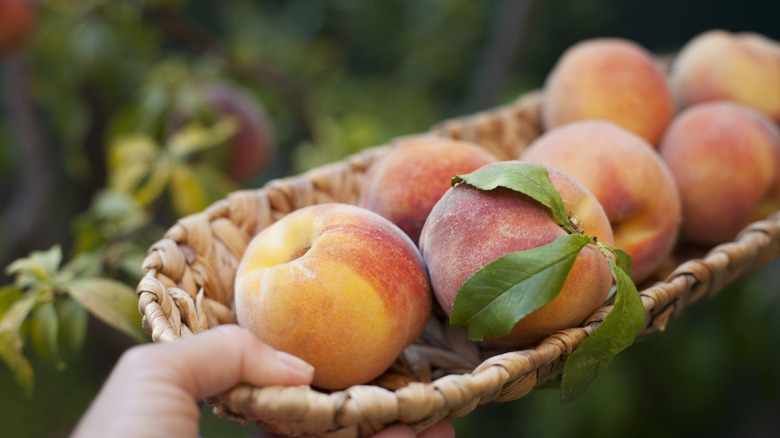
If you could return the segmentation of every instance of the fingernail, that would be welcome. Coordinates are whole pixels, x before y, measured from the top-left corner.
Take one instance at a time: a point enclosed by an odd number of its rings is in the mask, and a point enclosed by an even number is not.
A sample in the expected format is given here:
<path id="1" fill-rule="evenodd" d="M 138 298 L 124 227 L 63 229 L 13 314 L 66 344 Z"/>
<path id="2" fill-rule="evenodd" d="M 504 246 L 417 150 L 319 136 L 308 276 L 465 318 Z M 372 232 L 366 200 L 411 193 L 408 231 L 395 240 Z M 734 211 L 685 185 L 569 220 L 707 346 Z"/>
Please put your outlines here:
<path id="1" fill-rule="evenodd" d="M 278 360 L 288 368 L 305 375 L 310 375 L 314 372 L 314 367 L 308 363 L 301 359 L 295 356 L 285 352 L 281 351 L 276 351 L 276 356 Z"/>

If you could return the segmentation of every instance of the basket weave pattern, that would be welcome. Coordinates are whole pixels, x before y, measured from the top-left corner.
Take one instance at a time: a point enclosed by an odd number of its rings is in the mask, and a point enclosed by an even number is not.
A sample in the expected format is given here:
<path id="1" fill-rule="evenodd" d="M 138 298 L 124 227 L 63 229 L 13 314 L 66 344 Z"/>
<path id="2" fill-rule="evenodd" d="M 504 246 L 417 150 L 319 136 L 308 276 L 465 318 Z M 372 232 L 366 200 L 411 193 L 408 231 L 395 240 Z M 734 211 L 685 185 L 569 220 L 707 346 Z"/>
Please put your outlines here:
<path id="1" fill-rule="evenodd" d="M 467 339 L 462 329 L 450 328 L 445 317 L 435 311 L 421 337 L 404 351 L 393 366 L 373 383 L 328 393 L 308 387 L 251 387 L 243 384 L 209 401 L 217 414 L 241 421 L 256 421 L 262 429 L 294 436 L 314 435 L 347 437 L 368 436 L 394 422 L 403 422 L 419 430 L 441 419 L 464 416 L 481 405 L 519 399 L 549 377 L 561 372 L 566 357 L 609 314 L 609 305 L 594 312 L 581 326 L 557 332 L 532 349 L 507 352 L 491 351 Z M 341 161 L 318 168 L 297 176 L 273 181 L 258 189 L 237 191 L 201 212 L 184 218 L 168 230 L 164 237 L 152 246 L 143 265 L 144 275 L 136 290 L 145 328 L 155 342 L 171 342 L 217 325 L 237 322 L 231 309 L 234 275 L 239 261 L 252 236 L 293 210 L 310 205 L 328 202 L 356 203 L 366 169 L 392 147 L 392 143 L 364 150 Z M 679 249 L 653 281 L 639 287 L 646 315 L 642 336 L 665 328 L 667 321 L 692 303 L 707 298 L 780 254 L 780 212 L 746 227 L 734 241 L 705 251 L 689 252 Z M 516 159 L 528 144 L 541 134 L 539 119 L 540 93 L 531 93 L 505 106 L 439 123 L 428 134 L 476 142 L 503 159 Z"/>

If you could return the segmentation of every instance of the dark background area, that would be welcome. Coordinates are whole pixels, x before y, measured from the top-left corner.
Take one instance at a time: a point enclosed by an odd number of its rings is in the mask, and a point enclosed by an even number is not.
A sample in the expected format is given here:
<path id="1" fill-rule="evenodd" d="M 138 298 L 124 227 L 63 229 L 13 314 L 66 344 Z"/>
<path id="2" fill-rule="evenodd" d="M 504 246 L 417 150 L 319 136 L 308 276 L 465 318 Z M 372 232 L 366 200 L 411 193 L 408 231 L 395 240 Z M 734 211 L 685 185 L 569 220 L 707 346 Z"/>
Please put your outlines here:
<path id="1" fill-rule="evenodd" d="M 250 64 L 266 66 L 299 88 L 300 94 L 284 92 L 281 82 L 216 65 L 219 73 L 241 81 L 263 100 L 276 124 L 279 152 L 273 166 L 246 186 L 256 186 L 272 178 L 294 174 L 404 134 L 422 131 L 440 120 L 489 108 L 539 88 L 556 59 L 569 45 L 586 38 L 606 36 L 629 38 L 658 54 L 673 53 L 697 33 L 714 28 L 761 33 L 780 41 L 780 1 L 674 1 L 636 2 L 599 0 L 526 2 L 499 0 L 479 2 L 464 0 L 374 2 L 244 1 L 227 2 L 193 1 L 131 2 L 143 6 L 166 2 Z M 663 331 L 638 340 L 630 349 L 620 354 L 580 400 L 561 406 L 556 389 L 537 389 L 518 401 L 486 406 L 454 422 L 458 438 L 487 436 L 604 437 L 779 436 L 780 424 L 780 263 L 774 262 L 710 299 L 688 308 Z M 35 35 L 19 56 L 25 60 L 44 153 L 34 158 L 38 167 L 22 161 L 21 147 L 13 134 L 12 111 L 6 106 L 0 120 L 0 202 L 8 206 L 34 170 L 41 181 L 50 181 L 33 233 L 20 237 L 7 216 L 4 221 L 0 265 L 60 242 L 66 249 L 74 247 L 71 219 L 87 208 L 106 177 L 104 146 L 112 120 L 135 98 L 150 66 L 169 56 L 205 65 L 214 54 L 199 53 L 192 39 L 174 37 L 164 22 L 148 14 L 138 21 L 105 18 L 107 6 L 83 12 L 99 31 L 78 38 L 96 38 L 91 66 L 64 48 L 48 49 L 46 35 Z M 26 399 L 5 366 L 0 364 L 0 435 L 12 437 L 65 437 L 100 386 L 118 356 L 135 341 L 91 318 L 83 354 L 60 372 L 27 347 L 36 375 L 35 393 Z M 255 429 L 215 417 L 204 407 L 203 437 L 249 436 Z M 39 32 L 76 32 L 56 16 L 60 11 L 43 3 Z M 173 224 L 176 214 L 166 210 L 154 216 L 162 230 Z M 87 120 L 69 119 L 62 112 L 79 113 Z M 9 101 L 9 88 L 2 89 L 0 102 Z M 7 71 L 14 60 L 6 57 L 0 63 Z M 76 171 L 79 160 L 87 162 L 86 172 Z M 85 124 L 77 134 L 70 131 L 76 122 Z M 125 27 L 102 28 L 100 20 Z M 306 103 L 305 118 L 295 110 Z M 117 56 L 136 64 L 123 66 Z"/>

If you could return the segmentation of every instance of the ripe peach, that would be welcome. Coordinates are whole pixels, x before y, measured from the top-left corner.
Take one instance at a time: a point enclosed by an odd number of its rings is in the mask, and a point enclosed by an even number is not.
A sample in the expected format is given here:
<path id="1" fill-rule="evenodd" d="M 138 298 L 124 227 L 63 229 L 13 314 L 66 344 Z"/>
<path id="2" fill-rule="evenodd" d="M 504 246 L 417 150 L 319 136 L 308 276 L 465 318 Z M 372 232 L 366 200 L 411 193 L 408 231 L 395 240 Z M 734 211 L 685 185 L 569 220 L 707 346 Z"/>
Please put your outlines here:
<path id="1" fill-rule="evenodd" d="M 425 137 L 410 138 L 394 145 L 391 151 L 371 166 L 367 173 L 366 178 L 358 205 L 378 213 L 398 226 L 416 242 L 425 221 L 433 206 L 450 186 L 450 179 L 459 174 L 468 173 L 486 164 L 498 161 L 495 156 L 479 146 L 471 143 L 443 138 L 423 136 Z"/>
<path id="2" fill-rule="evenodd" d="M 616 247 L 626 251 L 633 259 L 632 272 L 635 283 L 648 278 L 672 251 L 677 241 L 681 219 L 681 202 L 676 182 L 666 164 L 651 145 L 640 137 L 608 121 L 591 120 L 576 122 L 548 131 L 533 142 L 522 156 L 523 160 L 548 165 L 564 172 L 582 184 L 592 192 L 602 205 L 612 225 Z"/>
<path id="3" fill-rule="evenodd" d="M 603 119 L 612 121 L 644 138 L 652 145 L 656 145 L 674 114 L 673 98 L 665 76 L 656 64 L 651 54 L 641 46 L 631 41 L 617 38 L 595 38 L 582 41 L 572 46 L 563 53 L 547 77 L 543 89 L 541 116 L 544 129 L 550 129 L 576 120 L 591 119 Z"/>
<path id="4" fill-rule="evenodd" d="M 300 357 L 315 367 L 313 385 L 330 390 L 368 382 L 386 370 L 404 349 L 420 335 L 430 315 L 432 296 L 424 261 L 414 243 L 397 227 L 377 214 L 353 205 L 341 204 L 319 204 L 294 211 L 260 232 L 253 238 L 239 264 L 235 285 L 235 308 L 238 324 L 249 329 L 262 340 L 275 348 Z"/>
<path id="5" fill-rule="evenodd" d="M 0 0 L 0 55 L 8 53 L 16 49 L 22 45 L 34 25 L 36 14 L 31 2 L 28 0 Z"/>
<path id="6" fill-rule="evenodd" d="M 695 105 L 681 112 L 672 123 L 661 143 L 659 151 L 675 178 L 681 194 L 683 218 L 681 236 L 692 242 L 705 245 L 712 245 L 732 240 L 747 223 L 780 206 L 780 185 L 778 179 L 780 168 L 780 134 L 777 127 L 759 112 L 738 103 L 723 101 Z"/>
<path id="7" fill-rule="evenodd" d="M 701 33 L 685 44 L 671 65 L 669 80 L 679 109 L 684 109 L 694 104 L 717 100 L 729 100 L 747 105 L 763 113 L 775 122 L 780 124 L 780 43 L 757 33 L 732 33 L 725 30 L 716 29 Z"/>
<path id="8" fill-rule="evenodd" d="M 543 205 L 520 193 L 504 188 L 484 191 L 460 182 L 447 191 L 433 209 L 423 228 L 419 244 L 428 267 L 435 296 L 445 312 L 450 313 L 457 293 L 463 283 L 480 268 L 508 253 L 542 246 L 567 233 Z M 492 341 L 516 347 L 528 346 L 559 330 L 577 325 L 603 304 L 612 284 L 612 276 L 606 259 L 594 245 L 588 245 L 580 252 L 558 295 L 550 302 L 519 321 L 508 336 Z M 613 244 L 613 234 L 607 217 L 598 201 L 586 188 L 564 173 L 548 167 L 551 181 L 562 197 L 566 210 L 585 233 L 609 244 Z M 515 164 L 520 161 L 504 161 L 487 166 Z"/>

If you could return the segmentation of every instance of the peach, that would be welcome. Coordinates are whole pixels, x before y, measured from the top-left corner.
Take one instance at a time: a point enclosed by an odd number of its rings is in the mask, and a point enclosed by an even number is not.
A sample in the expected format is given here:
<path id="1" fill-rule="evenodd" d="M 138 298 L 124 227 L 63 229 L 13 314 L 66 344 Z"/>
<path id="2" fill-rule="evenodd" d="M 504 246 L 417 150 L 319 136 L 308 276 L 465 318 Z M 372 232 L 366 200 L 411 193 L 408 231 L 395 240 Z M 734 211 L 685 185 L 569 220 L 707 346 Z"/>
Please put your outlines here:
<path id="1" fill-rule="evenodd" d="M 419 245 L 428 267 L 435 296 L 445 312 L 450 315 L 456 295 L 462 284 L 474 273 L 487 264 L 511 252 L 525 250 L 545 245 L 567 233 L 555 220 L 549 210 L 541 204 L 518 192 L 500 187 L 486 192 L 463 183 L 458 183 L 446 192 L 430 213 L 422 231 Z M 529 314 L 516 324 L 509 335 L 490 341 L 515 347 L 526 347 L 561 329 L 577 326 L 604 302 L 612 285 L 612 276 L 606 259 L 594 245 L 589 244 L 578 254 L 559 294 L 544 306 Z M 555 188 L 560 192 L 566 210 L 587 235 L 596 237 L 607 244 L 613 244 L 613 235 L 607 216 L 596 198 L 586 188 L 564 173 L 548 167 L 550 178 Z M 519 161 L 504 161 L 487 166 L 498 166 L 521 163 Z"/>
<path id="2" fill-rule="evenodd" d="M 431 136 L 423 136 L 404 140 L 393 145 L 391 151 L 369 168 L 358 205 L 373 211 L 388 219 L 407 233 L 413 241 L 417 242 L 424 223 L 433 206 L 450 186 L 450 179 L 459 174 L 468 173 L 486 164 L 498 161 L 495 156 L 476 144 Z"/>
<path id="3" fill-rule="evenodd" d="M 777 127 L 762 114 L 746 106 L 731 102 L 724 101 L 697 104 L 681 112 L 672 123 L 661 143 L 659 151 L 674 176 L 681 194 L 683 218 L 681 236 L 688 241 L 704 245 L 712 245 L 732 240 L 745 225 L 780 206 L 778 174 L 780 170 L 780 134 Z"/>
<path id="4" fill-rule="evenodd" d="M 716 29 L 699 34 L 684 45 L 672 63 L 669 79 L 679 109 L 683 109 L 695 104 L 717 100 L 729 100 L 749 106 L 763 113 L 776 123 L 780 123 L 780 43 L 760 34 L 746 32 L 734 33 L 724 30 Z"/>
<path id="5" fill-rule="evenodd" d="M 218 118 L 227 116 L 233 117 L 237 125 L 236 131 L 226 143 L 225 148 L 215 148 L 206 152 L 205 159 L 225 170 L 228 175 L 239 183 L 249 183 L 271 165 L 276 151 L 275 134 L 272 122 L 262 102 L 254 97 L 249 90 L 245 89 L 235 82 L 224 80 L 200 80 L 187 84 L 188 88 L 182 87 L 181 98 L 174 109 L 169 125 L 171 132 L 186 123 L 212 123 Z"/>
<path id="6" fill-rule="evenodd" d="M 11 52 L 19 48 L 27 38 L 34 26 L 37 14 L 30 0 L 0 0 L 0 56 Z"/>
<path id="7" fill-rule="evenodd" d="M 616 247 L 626 251 L 633 259 L 632 271 L 634 281 L 638 283 L 649 278 L 672 252 L 677 241 L 682 216 L 680 195 L 670 170 L 654 148 L 647 141 L 611 122 L 596 120 L 590 120 L 571 123 L 549 131 L 536 139 L 522 155 L 523 160 L 548 165 L 564 172 L 585 186 L 600 202 L 612 225 Z"/>
<path id="8" fill-rule="evenodd" d="M 275 348 L 302 358 L 315 367 L 313 386 L 329 389 L 339 389 L 369 382 L 387 369 L 404 349 L 420 335 L 430 315 L 432 296 L 425 265 L 418 248 L 399 228 L 377 214 L 353 205 L 341 204 L 319 204 L 294 211 L 261 231 L 250 242 L 238 266 L 235 284 L 235 308 L 238 324 L 249 329 L 260 339 Z"/>
<path id="9" fill-rule="evenodd" d="M 216 112 L 235 117 L 239 124 L 239 129 L 231 140 L 231 147 L 227 173 L 240 182 L 249 181 L 270 165 L 276 148 L 272 123 L 262 103 L 251 95 L 249 91 L 240 89 L 237 85 L 221 82 L 204 83 L 201 89 L 207 104 L 213 107 Z"/>
<path id="10" fill-rule="evenodd" d="M 611 121 L 637 134 L 655 146 L 674 114 L 674 102 L 666 77 L 657 65 L 651 53 L 633 41 L 617 38 L 595 38 L 582 41 L 568 48 L 560 57 L 544 82 L 541 115 L 543 127 L 549 129 L 574 121 L 586 119 L 603 119 Z"/>

